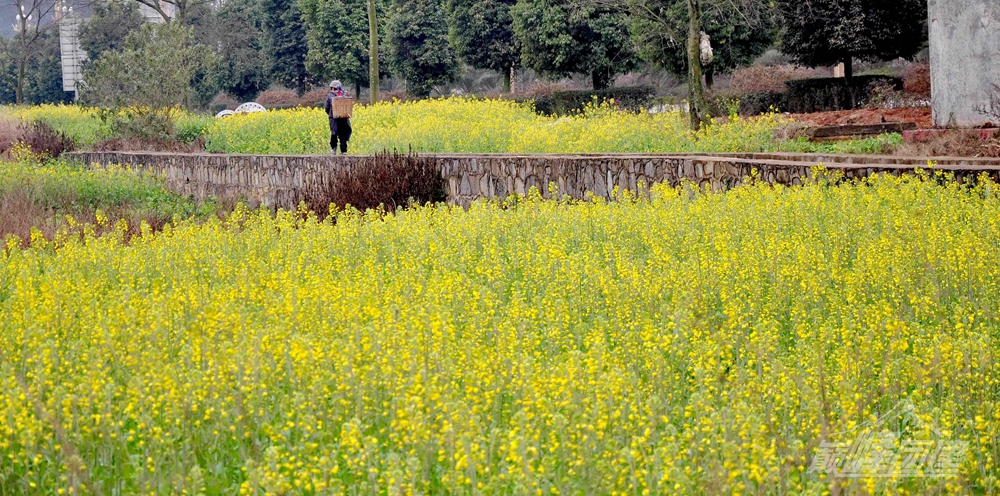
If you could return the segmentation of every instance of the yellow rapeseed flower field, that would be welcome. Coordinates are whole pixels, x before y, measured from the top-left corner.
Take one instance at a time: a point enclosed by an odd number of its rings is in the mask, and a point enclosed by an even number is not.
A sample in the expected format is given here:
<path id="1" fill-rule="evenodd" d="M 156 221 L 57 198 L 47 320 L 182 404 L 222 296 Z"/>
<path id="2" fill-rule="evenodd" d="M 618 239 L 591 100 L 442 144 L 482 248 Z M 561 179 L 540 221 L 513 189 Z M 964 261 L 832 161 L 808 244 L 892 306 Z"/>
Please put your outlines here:
<path id="1" fill-rule="evenodd" d="M 711 126 L 698 133 L 688 131 L 686 119 L 678 113 L 638 114 L 616 110 L 609 104 L 589 106 L 582 114 L 565 117 L 547 117 L 536 114 L 531 105 L 507 100 L 483 100 L 460 98 L 449 98 L 402 102 L 382 102 L 372 106 L 357 106 L 352 121 L 354 133 L 350 148 L 357 153 L 372 153 L 388 150 L 442 153 L 512 153 L 665 152 L 724 151 L 736 152 L 765 151 L 774 147 L 772 131 L 787 120 L 774 115 L 751 119 L 737 118 Z M 219 120 L 206 131 L 208 151 L 239 153 L 272 154 L 290 153 L 301 154 L 329 152 L 329 132 L 326 114 L 318 108 L 300 108 L 229 117 Z"/>
<path id="2" fill-rule="evenodd" d="M 1000 200 L 996 183 L 962 186 L 933 177 L 880 177 L 856 184 L 813 183 L 796 189 L 753 185 L 718 194 L 657 187 L 651 199 L 577 202 L 543 201 L 536 196 L 461 208 L 424 206 L 385 216 L 347 211 L 321 223 L 305 212 L 234 211 L 227 220 L 181 221 L 123 243 L 120 235 L 37 238 L 29 249 L 10 239 L 0 262 L 0 494 L 823 494 L 833 489 L 830 478 L 808 472 L 822 439 L 850 443 L 851 431 L 905 401 L 937 437 L 970 443 L 950 479 L 874 477 L 835 480 L 851 493 L 997 493 L 1000 450 Z"/>
<path id="3" fill-rule="evenodd" d="M 616 110 L 609 104 L 591 105 L 582 113 L 564 118 L 536 115 L 531 105 L 507 100 L 482 100 L 457 97 L 406 102 L 382 102 L 373 106 L 357 105 L 352 122 L 354 133 L 350 149 L 352 153 L 375 153 L 385 151 L 448 153 L 600 153 L 761 152 L 770 151 L 876 153 L 902 142 L 899 134 L 832 144 L 818 144 L 800 140 L 782 141 L 774 139 L 774 130 L 789 122 L 787 118 L 773 114 L 750 118 L 721 119 L 699 132 L 689 131 L 686 117 L 678 113 L 639 114 Z M 207 150 L 213 152 L 264 154 L 324 154 L 330 152 L 328 119 L 322 109 L 305 107 L 215 119 L 176 111 L 176 125 L 179 137 L 188 142 L 199 136 L 205 137 Z M 92 145 L 109 133 L 95 111 L 81 107 L 42 105 L 6 110 L 24 121 L 42 121 L 65 133 L 83 146 Z"/>

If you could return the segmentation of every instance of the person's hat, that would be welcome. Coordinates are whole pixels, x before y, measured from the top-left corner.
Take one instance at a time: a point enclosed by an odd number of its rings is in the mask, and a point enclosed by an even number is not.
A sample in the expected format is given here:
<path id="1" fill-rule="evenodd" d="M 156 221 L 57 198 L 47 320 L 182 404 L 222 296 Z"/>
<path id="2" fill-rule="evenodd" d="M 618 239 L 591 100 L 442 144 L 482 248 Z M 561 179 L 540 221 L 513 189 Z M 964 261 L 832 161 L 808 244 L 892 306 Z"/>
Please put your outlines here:
<path id="1" fill-rule="evenodd" d="M 335 80 L 330 83 L 330 88 L 340 88 L 342 87 L 342 83 L 338 80 Z"/>

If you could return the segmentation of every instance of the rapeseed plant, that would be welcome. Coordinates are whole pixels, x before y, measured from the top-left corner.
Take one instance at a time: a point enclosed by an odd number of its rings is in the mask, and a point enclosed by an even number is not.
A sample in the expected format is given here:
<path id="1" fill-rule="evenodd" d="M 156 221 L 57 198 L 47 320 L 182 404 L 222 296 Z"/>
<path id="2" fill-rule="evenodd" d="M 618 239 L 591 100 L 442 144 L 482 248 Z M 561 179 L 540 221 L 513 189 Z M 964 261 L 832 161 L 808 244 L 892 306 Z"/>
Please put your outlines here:
<path id="1" fill-rule="evenodd" d="M 649 199 L 622 196 L 619 201 L 545 201 L 536 196 L 457 207 L 419 207 L 387 215 L 346 210 L 323 222 L 308 213 L 235 210 L 226 220 L 174 221 L 159 234 L 145 230 L 126 245 L 120 230 L 101 236 L 6 244 L 0 268 L 0 493 L 376 494 L 381 493 L 558 494 L 824 494 L 837 485 L 849 492 L 997 492 L 1000 449 L 1000 274 L 995 255 L 1000 242 L 1000 201 L 996 184 L 960 185 L 928 174 L 898 178 L 878 176 L 856 183 L 813 182 L 797 189 L 754 184 L 721 193 L 657 186 Z M 833 481 L 806 471 L 820 440 L 872 420 L 901 401 L 911 401 L 921 418 L 947 438 L 971 442 L 954 479 L 869 478 Z"/>
<path id="2" fill-rule="evenodd" d="M 376 153 L 386 151 L 441 153 L 613 153 L 752 152 L 779 151 L 861 153 L 881 152 L 899 144 L 899 134 L 864 140 L 854 140 L 831 145 L 797 141 L 779 141 L 772 138 L 775 129 L 788 122 L 787 118 L 774 114 L 750 118 L 734 117 L 720 120 L 696 133 L 689 131 L 685 117 L 677 113 L 638 114 L 616 110 L 607 103 L 588 106 L 582 113 L 565 117 L 550 117 L 537 115 L 530 104 L 501 100 L 448 98 L 405 102 L 384 102 L 371 106 L 356 106 L 353 120 L 354 134 L 350 150 L 356 153 Z M 215 119 L 179 111 L 175 114 L 179 140 L 189 142 L 200 136 L 206 138 L 206 150 L 213 152 L 260 154 L 321 154 L 329 152 L 329 132 L 327 118 L 322 109 L 303 107 Z M 109 133 L 95 111 L 80 107 L 43 105 L 13 109 L 16 117 L 28 121 L 39 120 L 67 134 L 82 146 L 90 146 Z"/>

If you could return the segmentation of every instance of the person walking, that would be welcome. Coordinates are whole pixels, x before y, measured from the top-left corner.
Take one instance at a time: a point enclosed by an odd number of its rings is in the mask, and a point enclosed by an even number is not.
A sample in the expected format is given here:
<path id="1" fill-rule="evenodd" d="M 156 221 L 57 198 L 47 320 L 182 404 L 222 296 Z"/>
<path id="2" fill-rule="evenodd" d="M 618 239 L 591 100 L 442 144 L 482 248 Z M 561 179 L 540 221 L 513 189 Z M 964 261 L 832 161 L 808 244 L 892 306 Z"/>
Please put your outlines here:
<path id="1" fill-rule="evenodd" d="M 325 110 L 328 115 L 331 134 L 330 145 L 332 154 L 336 154 L 339 140 L 340 153 L 345 154 L 348 152 L 348 143 L 352 134 L 352 130 L 350 118 L 335 118 L 333 115 L 333 100 L 337 98 L 345 98 L 346 94 L 340 81 L 335 80 L 330 83 L 330 90 L 325 103 Z"/>

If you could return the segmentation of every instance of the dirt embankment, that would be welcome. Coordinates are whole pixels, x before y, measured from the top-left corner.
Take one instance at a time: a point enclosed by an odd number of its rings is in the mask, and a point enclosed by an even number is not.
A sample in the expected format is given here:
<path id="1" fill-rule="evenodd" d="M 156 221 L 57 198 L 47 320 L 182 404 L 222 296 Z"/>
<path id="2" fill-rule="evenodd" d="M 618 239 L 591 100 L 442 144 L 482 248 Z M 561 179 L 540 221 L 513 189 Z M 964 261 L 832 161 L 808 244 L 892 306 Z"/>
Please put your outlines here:
<path id="1" fill-rule="evenodd" d="M 864 109 L 824 112 L 805 114 L 788 114 L 789 117 L 797 121 L 817 126 L 849 125 L 858 124 L 876 124 L 890 122 L 915 122 L 919 129 L 927 129 L 933 127 L 933 121 L 930 107 L 911 107 L 896 109 Z"/>

